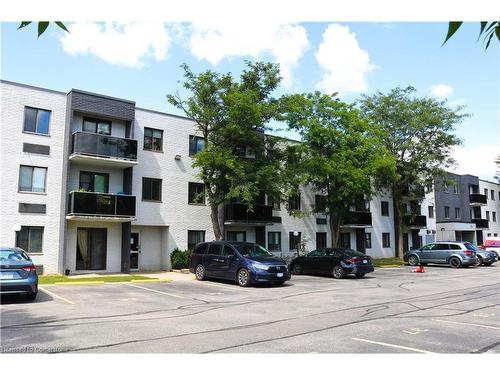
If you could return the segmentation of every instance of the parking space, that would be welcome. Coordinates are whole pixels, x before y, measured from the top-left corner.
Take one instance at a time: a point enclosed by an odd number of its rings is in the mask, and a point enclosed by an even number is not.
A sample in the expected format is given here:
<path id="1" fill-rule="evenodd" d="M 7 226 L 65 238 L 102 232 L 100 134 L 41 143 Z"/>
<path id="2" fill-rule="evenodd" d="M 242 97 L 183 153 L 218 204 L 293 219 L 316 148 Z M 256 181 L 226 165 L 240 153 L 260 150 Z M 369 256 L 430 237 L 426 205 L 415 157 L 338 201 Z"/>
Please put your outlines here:
<path id="1" fill-rule="evenodd" d="M 47 285 L 42 287 L 35 303 L 26 303 L 21 299 L 3 298 L 1 307 L 2 347 L 3 352 L 28 351 L 55 352 L 105 352 L 216 353 L 221 352 L 272 353 L 493 353 L 499 353 L 500 313 L 500 266 L 454 270 L 447 267 L 427 267 L 424 274 L 413 274 L 410 267 L 394 269 L 379 269 L 362 279 L 348 278 L 340 280 L 306 275 L 295 276 L 283 286 L 242 288 L 233 283 L 212 280 L 200 282 L 188 277 L 169 283 L 116 283 L 89 285 Z"/>

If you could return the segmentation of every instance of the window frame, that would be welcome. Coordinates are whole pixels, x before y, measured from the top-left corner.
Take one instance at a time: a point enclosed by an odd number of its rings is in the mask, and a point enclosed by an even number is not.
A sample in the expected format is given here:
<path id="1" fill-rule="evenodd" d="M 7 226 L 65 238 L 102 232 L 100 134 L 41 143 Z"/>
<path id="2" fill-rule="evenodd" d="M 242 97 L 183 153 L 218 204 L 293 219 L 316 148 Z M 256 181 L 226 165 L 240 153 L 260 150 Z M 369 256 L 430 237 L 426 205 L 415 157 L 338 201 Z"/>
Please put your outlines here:
<path id="1" fill-rule="evenodd" d="M 18 193 L 37 194 L 47 194 L 47 183 L 48 167 L 34 166 L 22 164 L 19 166 L 18 187 Z M 33 191 L 33 179 L 34 169 L 36 168 L 45 170 L 44 177 L 44 184 L 43 191 Z M 31 190 L 22 190 L 21 187 L 21 170 L 23 167 L 27 168 L 31 168 Z"/>
<path id="2" fill-rule="evenodd" d="M 206 201 L 205 184 L 197 182 L 188 182 L 188 204 L 193 205 L 206 205 Z M 201 186 L 203 190 L 203 195 L 202 193 L 203 198 L 202 202 L 198 202 L 192 201 L 191 200 L 192 193 L 191 188 L 196 186 Z"/>
<path id="3" fill-rule="evenodd" d="M 187 246 L 188 250 L 193 250 L 196 246 L 197 244 L 205 242 L 206 235 L 206 231 L 204 230 L 188 230 L 187 233 Z M 202 241 L 196 242 L 191 248 L 190 245 L 194 243 L 190 242 L 190 235 L 194 235 L 195 236 L 200 234 L 201 233 L 203 238 Z"/>
<path id="4" fill-rule="evenodd" d="M 90 181 L 89 188 L 93 189 L 91 190 L 87 190 L 85 191 L 92 192 L 96 192 L 95 189 L 95 182 L 94 180 L 96 175 L 100 175 L 105 177 L 106 183 L 105 192 L 98 192 L 96 193 L 109 194 L 109 173 L 96 172 L 90 171 L 86 171 L 80 170 L 79 177 L 79 189 L 82 189 L 81 182 L 82 173 L 83 174 L 89 174 L 90 176 Z"/>
<path id="5" fill-rule="evenodd" d="M 100 135 L 107 136 L 111 136 L 112 134 L 112 121 L 100 119 L 99 118 L 87 117 L 83 117 L 82 122 L 82 132 Z M 99 123 L 104 123 L 109 125 L 109 134 L 101 133 L 97 133 Z M 95 124 L 95 128 L 94 131 L 90 131 L 84 130 L 84 126 L 85 122 L 90 122 Z"/>
<path id="6" fill-rule="evenodd" d="M 391 247 L 390 242 L 390 232 L 382 232 L 382 248 L 389 248 Z"/>
<path id="7" fill-rule="evenodd" d="M 323 250 L 327 248 L 328 246 L 328 236 L 326 231 L 320 231 L 316 232 L 316 241 L 315 246 L 316 244 L 316 249 L 320 249 Z M 324 238 L 324 246 L 322 247 L 318 246 L 318 239 L 321 239 L 319 238 Z M 320 240 L 323 241 L 323 239 Z"/>
<path id="8" fill-rule="evenodd" d="M 276 252 L 277 251 L 281 252 L 282 250 L 281 232 L 279 231 L 270 231 L 266 233 L 268 238 L 267 237 L 268 243 L 267 242 L 268 247 L 267 250 Z M 271 238 L 277 234 L 278 243 L 273 243 L 271 244 Z M 277 246 L 276 245 L 280 248 L 271 248 L 271 245 L 273 246 Z"/>
<path id="9" fill-rule="evenodd" d="M 35 107 L 29 106 L 24 106 L 23 129 L 23 133 L 45 136 L 50 136 L 50 131 L 52 115 L 52 111 L 50 110 Z M 47 127 L 47 133 L 38 132 L 38 125 L 39 111 L 47 112 L 49 116 Z M 26 120 L 27 118 L 26 113 L 28 109 L 35 110 L 36 110 L 35 123 L 35 131 L 26 130 Z"/>
<path id="10" fill-rule="evenodd" d="M 302 240 L 302 233 L 297 231 L 298 235 L 296 236 L 295 237 L 294 232 L 289 232 L 289 251 L 298 251 Z M 297 245 L 297 247 L 292 247 L 292 245 Z"/>
<path id="11" fill-rule="evenodd" d="M 164 131 L 163 129 L 159 129 L 147 127 L 144 128 L 143 145 L 143 150 L 155 152 L 163 152 L 163 147 Z M 146 131 L 151 131 L 151 148 L 147 148 L 146 145 L 146 140 L 147 134 L 146 136 Z M 160 139 L 160 149 L 158 150 L 154 149 L 154 139 Z M 161 133 L 161 137 L 159 138 L 154 137 L 154 132 L 157 131 Z"/>
<path id="12" fill-rule="evenodd" d="M 372 237 L 370 232 L 365 232 L 365 249 L 371 249 L 372 247 Z"/>
<path id="13" fill-rule="evenodd" d="M 432 219 L 434 218 L 434 206 L 430 205 L 428 207 L 428 217 Z"/>
<path id="14" fill-rule="evenodd" d="M 389 202 L 387 201 L 381 201 L 381 216 L 385 216 L 388 217 L 389 215 Z M 385 209 L 386 207 L 386 211 Z"/>
<path id="15" fill-rule="evenodd" d="M 446 219 L 450 219 L 450 206 L 444 206 L 444 218 Z"/>
<path id="16" fill-rule="evenodd" d="M 21 226 L 21 230 L 17 232 L 16 233 L 15 239 L 16 247 L 22 248 L 26 253 L 31 254 L 43 254 L 43 250 L 44 230 L 44 226 L 34 226 L 28 225 L 30 226 Z M 40 251 L 32 251 L 31 246 L 31 230 L 34 229 L 41 230 L 41 239 L 40 243 L 41 243 Z M 19 244 L 19 238 L 20 234 L 23 229 L 27 229 L 28 231 L 28 249 L 23 248 Z"/>
<path id="17" fill-rule="evenodd" d="M 156 202 L 161 203 L 162 201 L 162 179 L 146 177 L 142 177 L 142 190 L 141 195 L 142 201 L 149 202 Z M 153 199 L 153 187 L 152 182 L 159 182 L 159 200 Z M 144 185 L 146 181 L 150 181 L 151 183 L 150 188 L 151 199 L 147 199 L 144 194 L 145 192 Z"/>
<path id="18" fill-rule="evenodd" d="M 300 193 L 295 194 L 288 199 L 288 209 L 291 211 L 301 211 L 301 193 L 299 192 Z M 292 208 L 292 203 L 294 204 L 293 207 Z M 295 204 L 296 202 L 297 204 L 296 206 Z"/>
<path id="19" fill-rule="evenodd" d="M 459 219 L 461 216 L 460 207 L 455 207 L 455 219 Z"/>
<path id="20" fill-rule="evenodd" d="M 192 157 L 203 150 L 205 147 L 205 138 L 203 137 L 198 136 L 194 135 L 189 135 L 189 148 L 188 153 L 190 157 Z M 198 141 L 199 141 L 202 140 L 203 142 L 203 146 L 200 151 L 197 147 L 198 145 Z M 193 143 L 195 147 L 191 147 Z"/>

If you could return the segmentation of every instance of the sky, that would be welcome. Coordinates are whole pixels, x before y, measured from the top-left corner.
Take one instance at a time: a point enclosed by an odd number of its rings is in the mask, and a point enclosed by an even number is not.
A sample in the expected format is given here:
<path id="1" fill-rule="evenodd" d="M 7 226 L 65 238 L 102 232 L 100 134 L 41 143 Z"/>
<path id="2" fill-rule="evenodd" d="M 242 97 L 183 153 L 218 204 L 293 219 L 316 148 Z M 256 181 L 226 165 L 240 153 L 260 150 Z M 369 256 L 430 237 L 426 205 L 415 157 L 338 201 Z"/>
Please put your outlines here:
<path id="1" fill-rule="evenodd" d="M 237 77 L 243 68 L 245 60 L 279 62 L 283 79 L 277 94 L 319 90 L 326 93 L 338 92 L 343 100 L 350 102 L 379 91 L 386 92 L 397 86 L 413 85 L 417 90 L 417 95 L 446 99 L 451 107 L 462 105 L 471 116 L 457 126 L 456 133 L 463 141 L 463 145 L 454 149 L 453 154 L 459 165 L 452 172 L 476 175 L 483 179 L 492 180 L 496 170 L 494 159 L 500 153 L 499 72 L 500 51 L 499 43 L 493 43 L 486 53 L 482 42 L 477 40 L 479 22 L 466 23 L 447 44 L 441 46 L 447 31 L 447 22 L 282 22 L 278 20 L 264 20 L 256 23 L 253 19 L 200 20 L 193 22 L 66 22 L 71 33 L 66 33 L 53 25 L 38 39 L 34 24 L 18 31 L 19 22 L 1 22 L 1 79 L 67 92 L 74 88 L 136 101 L 136 106 L 176 114 L 184 114 L 166 102 L 166 95 L 178 91 L 185 96 L 180 85 L 184 75 L 180 65 L 186 62 L 195 73 L 209 69 L 219 72 L 231 72 Z M 272 133 L 298 139 L 297 134 L 276 128 Z"/>

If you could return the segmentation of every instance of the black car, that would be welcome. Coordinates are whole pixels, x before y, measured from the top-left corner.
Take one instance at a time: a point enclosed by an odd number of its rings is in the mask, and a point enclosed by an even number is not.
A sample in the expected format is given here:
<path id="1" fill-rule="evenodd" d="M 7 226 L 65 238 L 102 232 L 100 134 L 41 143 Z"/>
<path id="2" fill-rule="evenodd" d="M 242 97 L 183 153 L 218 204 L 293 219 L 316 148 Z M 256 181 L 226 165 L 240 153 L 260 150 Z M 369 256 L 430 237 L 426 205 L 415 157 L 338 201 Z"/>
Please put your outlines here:
<path id="1" fill-rule="evenodd" d="M 326 274 L 331 275 L 338 280 L 348 274 L 354 274 L 357 278 L 361 278 L 367 273 L 374 272 L 372 258 L 362 253 L 351 249 L 335 248 L 329 248 L 325 249 L 319 249 L 309 252 L 307 255 L 298 257 L 292 260 L 290 267 L 293 274 Z"/>

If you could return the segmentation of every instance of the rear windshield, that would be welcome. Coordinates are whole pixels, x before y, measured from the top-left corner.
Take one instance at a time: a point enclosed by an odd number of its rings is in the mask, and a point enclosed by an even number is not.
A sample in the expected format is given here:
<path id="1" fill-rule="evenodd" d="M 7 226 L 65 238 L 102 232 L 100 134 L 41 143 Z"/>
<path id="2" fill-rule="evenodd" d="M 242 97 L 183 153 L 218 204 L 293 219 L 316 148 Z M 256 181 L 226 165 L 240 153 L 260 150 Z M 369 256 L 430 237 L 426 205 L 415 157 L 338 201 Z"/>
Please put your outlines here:
<path id="1" fill-rule="evenodd" d="M 363 257 L 366 255 L 362 253 L 351 249 L 340 249 L 337 251 L 339 251 L 344 254 L 350 256 Z"/>
<path id="2" fill-rule="evenodd" d="M 22 261 L 26 260 L 28 261 L 30 260 L 28 256 L 23 252 L 10 250 L 0 250 L 0 261 L 9 261 L 7 260 L 14 261 Z"/>
<path id="3" fill-rule="evenodd" d="M 272 254 L 267 250 L 261 246 L 256 244 L 236 244 L 235 246 L 241 255 L 247 257 L 257 257 L 255 256 L 264 257 L 273 257 L 273 254 Z"/>
<path id="4" fill-rule="evenodd" d="M 480 249 L 478 248 L 474 245 L 475 244 L 470 243 L 466 243 L 464 244 L 467 249 L 477 251 Z"/>

